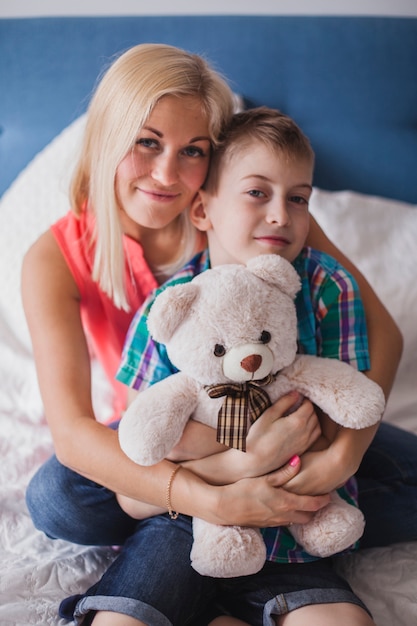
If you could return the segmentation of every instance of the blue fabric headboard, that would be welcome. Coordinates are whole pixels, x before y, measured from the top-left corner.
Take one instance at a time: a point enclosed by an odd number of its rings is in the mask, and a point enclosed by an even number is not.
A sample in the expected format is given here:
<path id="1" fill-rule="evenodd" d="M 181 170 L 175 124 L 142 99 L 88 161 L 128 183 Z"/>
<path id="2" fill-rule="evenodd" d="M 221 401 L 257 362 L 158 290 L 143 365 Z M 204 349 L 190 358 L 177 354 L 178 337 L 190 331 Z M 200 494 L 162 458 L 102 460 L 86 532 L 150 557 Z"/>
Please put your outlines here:
<path id="1" fill-rule="evenodd" d="M 385 18 L 246 16 L 163 16 L 157 17 L 2 19 L 0 24 L 0 195 L 29 160 L 60 131 L 84 111 L 99 73 L 115 54 L 139 42 L 167 42 L 204 55 L 229 79 L 233 89 L 254 105 L 263 104 L 279 108 L 294 117 L 311 139 L 317 158 L 315 185 L 331 190 L 348 189 L 417 203 L 417 19 Z"/>

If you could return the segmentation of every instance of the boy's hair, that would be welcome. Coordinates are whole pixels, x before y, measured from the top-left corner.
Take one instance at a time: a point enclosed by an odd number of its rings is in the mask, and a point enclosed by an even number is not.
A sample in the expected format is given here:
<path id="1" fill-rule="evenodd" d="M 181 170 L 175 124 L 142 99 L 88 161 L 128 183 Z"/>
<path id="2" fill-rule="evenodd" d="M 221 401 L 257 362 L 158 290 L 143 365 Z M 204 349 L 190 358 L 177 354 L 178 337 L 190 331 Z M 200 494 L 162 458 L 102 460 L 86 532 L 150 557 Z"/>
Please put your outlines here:
<path id="1" fill-rule="evenodd" d="M 115 176 L 118 165 L 133 146 L 138 134 L 158 102 L 163 96 L 194 97 L 200 99 L 202 115 L 207 115 L 211 142 L 214 146 L 222 130 L 232 117 L 234 104 L 232 92 L 224 79 L 202 58 L 173 46 L 162 44 L 141 44 L 128 50 L 113 63 L 103 76 L 97 87 L 89 106 L 86 127 L 80 157 L 73 176 L 70 190 L 71 202 L 74 212 L 78 214 L 87 207 L 95 213 L 96 223 L 94 236 L 95 250 L 93 277 L 118 307 L 128 310 L 124 281 L 124 267 L 125 261 L 119 211 L 115 190 Z M 193 246 L 195 235 L 191 225 L 187 233 L 188 220 L 183 217 L 184 237 Z M 181 266 L 190 255 L 190 250 L 186 249 L 187 258 L 178 260 Z"/>
<path id="2" fill-rule="evenodd" d="M 284 153 L 287 157 L 299 160 L 307 160 L 314 164 L 314 152 L 308 139 L 292 118 L 275 109 L 264 107 L 258 107 L 234 114 L 230 123 L 225 129 L 212 155 L 208 175 L 203 188 L 214 195 L 217 191 L 221 170 L 230 158 L 253 145 L 253 143 L 260 142 L 267 146 L 275 153 Z"/>

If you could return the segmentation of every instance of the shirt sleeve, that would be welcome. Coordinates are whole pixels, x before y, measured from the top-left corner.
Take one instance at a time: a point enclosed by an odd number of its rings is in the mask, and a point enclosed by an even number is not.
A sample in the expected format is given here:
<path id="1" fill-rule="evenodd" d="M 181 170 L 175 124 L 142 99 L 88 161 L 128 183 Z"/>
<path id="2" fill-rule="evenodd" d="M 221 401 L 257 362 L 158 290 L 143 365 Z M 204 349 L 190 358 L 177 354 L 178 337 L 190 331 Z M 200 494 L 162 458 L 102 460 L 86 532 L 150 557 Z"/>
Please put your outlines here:
<path id="1" fill-rule="evenodd" d="M 209 258 L 208 251 L 204 250 L 196 255 L 161 286 L 154 290 L 146 299 L 135 315 L 130 325 L 123 348 L 120 366 L 116 374 L 116 379 L 130 387 L 137 390 L 143 390 L 148 387 L 178 371 L 169 360 L 165 346 L 152 339 L 147 326 L 147 319 L 151 308 L 157 296 L 168 287 L 183 283 L 190 282 L 194 276 L 209 268 Z"/>
<path id="2" fill-rule="evenodd" d="M 346 362 L 361 370 L 367 370 L 370 366 L 368 342 L 365 313 L 358 286 L 354 277 L 333 258 L 311 250 L 302 271 L 302 300 L 306 301 L 306 294 L 308 290 L 310 301 L 307 305 L 303 304 L 298 310 L 299 328 L 300 334 L 300 325 L 304 324 L 305 328 L 301 333 L 306 339 L 305 343 L 301 340 L 305 352 L 328 358 L 335 358 Z M 311 307 L 310 315 L 304 311 Z"/>
<path id="3" fill-rule="evenodd" d="M 128 331 L 123 349 L 121 362 L 116 375 L 117 380 L 136 390 L 142 390 L 178 371 L 168 359 L 165 347 L 152 339 L 147 326 L 147 318 L 151 307 L 160 290 L 156 290 L 147 299 L 134 316 Z"/>

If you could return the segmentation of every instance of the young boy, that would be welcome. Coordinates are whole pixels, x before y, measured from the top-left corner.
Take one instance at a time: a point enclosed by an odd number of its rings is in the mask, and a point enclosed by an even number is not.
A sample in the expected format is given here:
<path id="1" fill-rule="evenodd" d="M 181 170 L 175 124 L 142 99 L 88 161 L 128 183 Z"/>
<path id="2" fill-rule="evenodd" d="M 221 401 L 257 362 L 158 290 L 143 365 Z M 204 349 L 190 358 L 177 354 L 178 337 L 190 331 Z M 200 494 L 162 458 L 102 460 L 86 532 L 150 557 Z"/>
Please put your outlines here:
<path id="1" fill-rule="evenodd" d="M 365 317 L 358 289 L 351 275 L 332 258 L 320 252 L 304 247 L 309 228 L 308 204 L 312 191 L 314 154 L 308 140 L 291 119 L 277 111 L 263 107 L 237 114 L 212 157 L 209 174 L 203 189 L 197 195 L 190 210 L 190 219 L 198 230 L 206 232 L 209 248 L 198 255 L 161 288 L 189 280 L 209 267 L 229 263 L 242 263 L 259 254 L 279 254 L 293 264 L 301 279 L 302 287 L 296 299 L 300 352 L 344 360 L 362 370 L 369 369 L 369 363 Z M 367 626 L 373 623 L 360 600 L 353 594 L 347 584 L 337 576 L 328 562 L 319 561 L 302 550 L 284 527 L 263 529 L 268 555 L 266 569 L 250 578 L 260 594 L 252 605 L 241 578 L 228 598 L 227 583 L 219 596 L 232 615 L 261 625 L 264 608 L 268 615 L 284 615 L 296 608 L 288 624 L 307 623 L 333 624 L 338 618 L 346 626 L 355 624 Z M 325 493 L 341 485 L 340 494 L 351 502 L 355 500 L 355 481 L 349 478 L 349 467 L 335 464 L 342 429 L 334 428 L 328 418 L 321 416 L 322 444 L 302 455 L 302 471 L 286 486 L 302 493 Z M 146 316 L 156 295 L 154 293 L 135 317 L 126 340 L 123 360 L 117 378 L 137 390 L 141 390 L 176 371 L 167 358 L 164 347 L 153 342 L 147 333 Z M 198 473 L 207 480 L 220 465 L 214 448 L 198 461 Z M 121 499 L 119 503 L 134 516 L 143 517 L 140 503 L 128 503 Z M 216 620 L 216 624 L 246 623 L 223 617 Z M 287 579 L 293 575 L 298 579 L 290 584 Z M 286 617 L 274 623 L 286 623 Z M 186 465 L 193 470 L 193 460 Z M 224 482 L 229 478 L 225 469 Z"/>

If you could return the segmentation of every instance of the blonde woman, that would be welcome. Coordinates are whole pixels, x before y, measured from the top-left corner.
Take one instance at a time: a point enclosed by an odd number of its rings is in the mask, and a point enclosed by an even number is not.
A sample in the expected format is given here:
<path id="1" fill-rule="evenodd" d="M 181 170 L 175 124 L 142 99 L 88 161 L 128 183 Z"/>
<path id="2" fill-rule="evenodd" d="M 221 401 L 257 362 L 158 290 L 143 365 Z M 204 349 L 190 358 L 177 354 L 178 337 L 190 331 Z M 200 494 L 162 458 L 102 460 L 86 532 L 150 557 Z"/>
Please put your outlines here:
<path id="1" fill-rule="evenodd" d="M 210 485 L 184 469 L 171 481 L 174 465 L 169 459 L 151 468 L 141 468 L 122 455 L 115 430 L 96 421 L 91 398 L 90 351 L 98 357 L 115 387 L 115 420 L 126 403 L 125 391 L 114 380 L 127 330 L 134 313 L 150 291 L 204 246 L 187 220 L 186 210 L 206 177 L 212 147 L 233 112 L 233 96 L 225 81 L 200 57 L 167 45 L 147 44 L 132 48 L 118 58 L 103 77 L 91 101 L 81 156 L 73 179 L 71 193 L 73 210 L 42 235 L 25 256 L 22 280 L 23 300 L 31 334 L 45 412 L 53 437 L 56 455 L 40 468 L 28 487 L 27 502 L 35 525 L 51 537 L 89 545 L 124 545 L 123 550 L 93 592 L 76 609 L 96 625 L 176 624 L 183 626 L 198 614 L 198 598 L 204 591 L 205 580 L 191 571 L 177 588 L 190 590 L 187 598 L 174 595 L 179 573 L 175 570 L 176 556 L 186 550 L 189 539 L 184 532 L 185 547 L 173 542 L 163 524 L 153 535 L 147 534 L 146 521 L 139 524 L 120 509 L 115 492 L 167 510 L 167 485 L 177 511 L 216 523 L 273 526 L 305 521 L 328 500 L 327 496 L 296 495 L 280 487 L 299 472 L 299 463 L 293 463 L 264 477 L 244 479 L 222 487 Z M 307 401 L 287 420 L 278 420 L 294 402 L 287 396 L 260 417 L 259 442 L 254 436 L 250 451 L 254 462 L 266 453 L 262 441 L 272 442 L 274 468 L 286 462 L 289 450 L 295 457 L 307 449 L 318 435 L 318 422 L 312 406 Z M 401 349 L 398 332 L 390 317 L 362 281 L 364 303 L 369 305 L 371 350 L 376 341 L 379 350 L 372 373 L 388 393 Z M 197 443 L 205 439 L 193 424 L 185 435 L 182 447 L 199 453 Z M 314 223 L 311 242 L 315 247 L 338 254 Z M 352 454 L 350 465 L 356 470 L 366 446 L 363 442 Z M 388 368 L 383 358 L 390 353 Z"/>

